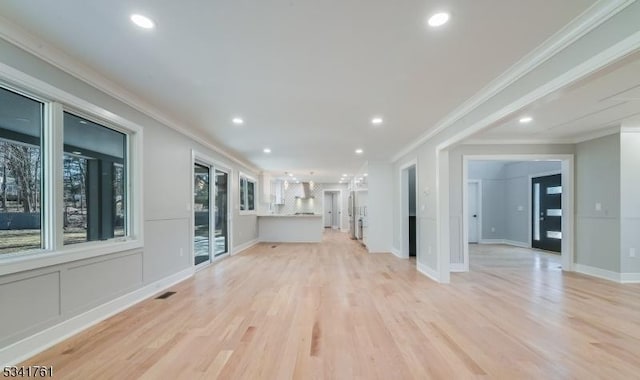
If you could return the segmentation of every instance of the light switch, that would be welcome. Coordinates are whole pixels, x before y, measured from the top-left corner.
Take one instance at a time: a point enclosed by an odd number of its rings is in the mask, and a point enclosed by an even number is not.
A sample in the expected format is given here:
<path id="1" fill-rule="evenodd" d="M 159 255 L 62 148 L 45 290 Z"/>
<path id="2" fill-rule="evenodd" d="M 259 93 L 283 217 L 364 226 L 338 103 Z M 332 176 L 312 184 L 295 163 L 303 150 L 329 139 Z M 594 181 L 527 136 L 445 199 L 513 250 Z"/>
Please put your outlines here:
<path id="1" fill-rule="evenodd" d="M 524 207 L 520 205 L 521 206 L 518 206 L 517 210 L 519 211 L 523 211 L 524 209 Z"/>
<path id="2" fill-rule="evenodd" d="M 602 206 L 601 203 L 596 203 L 595 205 L 595 209 L 596 211 L 600 211 L 602 210 Z"/>

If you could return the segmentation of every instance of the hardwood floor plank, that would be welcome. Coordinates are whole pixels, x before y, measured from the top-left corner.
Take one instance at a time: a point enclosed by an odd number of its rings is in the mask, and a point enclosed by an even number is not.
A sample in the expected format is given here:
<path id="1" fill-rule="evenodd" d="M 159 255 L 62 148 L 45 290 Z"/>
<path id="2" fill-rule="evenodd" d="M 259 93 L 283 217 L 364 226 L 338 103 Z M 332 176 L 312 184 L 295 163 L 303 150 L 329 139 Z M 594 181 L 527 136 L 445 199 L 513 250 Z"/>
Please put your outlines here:
<path id="1" fill-rule="evenodd" d="M 176 294 L 164 300 L 149 299 L 29 359 L 23 365 L 54 365 L 56 378 L 229 379 L 467 379 L 480 378 L 513 379 L 567 378 L 620 379 L 636 378 L 640 370 L 640 285 L 623 285 L 561 271 L 559 257 L 539 251 L 496 245 L 471 245 L 471 272 L 453 274 L 451 285 L 438 284 L 417 273 L 415 260 L 401 260 L 390 254 L 368 254 L 364 248 L 341 233 L 328 231 L 321 244 L 261 244 L 200 271 L 192 278 L 171 288 Z"/>

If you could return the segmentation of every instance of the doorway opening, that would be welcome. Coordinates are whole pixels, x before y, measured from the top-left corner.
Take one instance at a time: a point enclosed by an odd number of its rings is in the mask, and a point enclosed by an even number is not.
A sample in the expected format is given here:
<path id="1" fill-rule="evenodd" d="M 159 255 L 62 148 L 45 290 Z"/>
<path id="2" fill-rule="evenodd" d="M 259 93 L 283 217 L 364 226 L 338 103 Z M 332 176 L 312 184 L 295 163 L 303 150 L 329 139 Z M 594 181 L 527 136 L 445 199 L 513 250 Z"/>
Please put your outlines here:
<path id="1" fill-rule="evenodd" d="M 463 156 L 463 211 L 462 255 L 464 262 L 455 264 L 463 271 L 468 271 L 470 263 L 478 267 L 513 265 L 519 262 L 522 266 L 537 265 L 545 261 L 553 270 L 573 270 L 573 242 L 569 231 L 573 231 L 573 220 L 562 216 L 572 215 L 573 190 L 571 185 L 573 180 L 573 155 L 505 155 L 501 156 Z M 488 260 L 494 252 L 493 260 Z"/>
<path id="2" fill-rule="evenodd" d="M 417 163 L 414 161 L 401 168 L 400 176 L 401 202 L 401 238 L 400 257 L 407 258 L 413 258 L 417 257 L 419 250 L 419 226 L 417 194 Z"/>
<path id="3" fill-rule="evenodd" d="M 337 190 L 323 190 L 323 222 L 324 228 L 337 229 L 341 229 L 341 203 L 342 205 L 341 196 L 341 191 Z"/>

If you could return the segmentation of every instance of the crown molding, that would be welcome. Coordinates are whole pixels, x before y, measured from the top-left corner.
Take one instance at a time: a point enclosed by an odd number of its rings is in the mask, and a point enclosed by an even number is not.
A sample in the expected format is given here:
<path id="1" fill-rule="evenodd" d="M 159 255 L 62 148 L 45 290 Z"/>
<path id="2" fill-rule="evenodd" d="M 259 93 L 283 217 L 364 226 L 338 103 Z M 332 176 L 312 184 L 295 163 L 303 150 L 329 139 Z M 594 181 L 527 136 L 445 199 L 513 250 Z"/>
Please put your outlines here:
<path id="1" fill-rule="evenodd" d="M 394 163 L 445 129 L 449 127 L 529 73 L 550 59 L 558 53 L 637 0 L 599 0 L 535 49 L 518 61 L 503 73 L 441 120 L 432 128 L 397 153 L 391 158 Z"/>
<path id="2" fill-rule="evenodd" d="M 619 133 L 624 130 L 619 126 L 615 126 L 581 134 L 575 136 L 570 138 L 558 138 L 560 139 L 546 138 L 518 139 L 505 138 L 481 139 L 469 139 L 464 141 L 461 145 L 535 145 L 546 144 L 550 145 L 569 144 L 576 144 L 595 139 Z"/>
<path id="3" fill-rule="evenodd" d="M 212 150 L 239 165 L 258 174 L 262 170 L 253 164 L 238 157 L 218 146 L 207 137 L 191 130 L 142 98 L 121 86 L 89 66 L 76 60 L 64 51 L 37 37 L 25 29 L 0 15 L 0 37 L 10 43 L 64 72 L 84 82 L 115 99 L 136 110 L 156 121 L 178 132 L 196 142 Z"/>

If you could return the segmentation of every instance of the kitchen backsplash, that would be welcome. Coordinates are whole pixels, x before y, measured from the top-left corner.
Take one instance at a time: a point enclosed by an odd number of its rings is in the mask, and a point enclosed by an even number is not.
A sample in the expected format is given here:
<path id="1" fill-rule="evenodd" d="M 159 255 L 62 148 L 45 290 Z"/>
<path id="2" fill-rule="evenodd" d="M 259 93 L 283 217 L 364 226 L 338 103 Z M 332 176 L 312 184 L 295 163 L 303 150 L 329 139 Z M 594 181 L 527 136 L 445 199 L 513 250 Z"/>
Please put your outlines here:
<path id="1" fill-rule="evenodd" d="M 284 205 L 276 205 L 274 211 L 278 214 L 282 214 L 286 215 L 298 213 L 309 213 L 322 214 L 323 210 L 323 189 L 341 189 L 346 190 L 348 186 L 341 184 L 314 184 L 311 194 L 315 197 L 311 199 L 297 199 L 296 196 L 298 196 L 303 192 L 302 188 L 302 184 L 291 183 L 284 193 Z"/>

